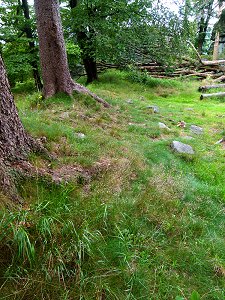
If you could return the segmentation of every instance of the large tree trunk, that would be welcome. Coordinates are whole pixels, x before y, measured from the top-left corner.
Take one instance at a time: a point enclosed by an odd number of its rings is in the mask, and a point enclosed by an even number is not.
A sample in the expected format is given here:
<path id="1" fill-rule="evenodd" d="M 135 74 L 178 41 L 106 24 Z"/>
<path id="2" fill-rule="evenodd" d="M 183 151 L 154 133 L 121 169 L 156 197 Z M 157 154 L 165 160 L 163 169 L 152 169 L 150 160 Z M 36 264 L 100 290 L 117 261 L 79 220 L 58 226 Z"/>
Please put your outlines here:
<path id="1" fill-rule="evenodd" d="M 33 34 L 30 23 L 30 19 L 29 8 L 27 0 L 22 0 L 22 5 L 21 5 L 26 22 L 25 23 L 24 31 L 26 35 L 26 36 L 29 40 L 29 44 L 30 52 L 32 55 L 33 56 L 35 55 L 36 49 L 35 44 L 33 40 Z M 38 67 L 37 59 L 35 57 L 32 57 L 31 65 L 33 70 L 33 75 L 35 82 L 36 88 L 40 91 L 42 90 L 43 86 L 39 72 Z"/>
<path id="2" fill-rule="evenodd" d="M 19 159 L 25 159 L 27 155 L 31 149 L 37 149 L 37 143 L 26 133 L 22 124 L 19 118 L 12 94 L 11 93 L 9 84 L 4 65 L 1 56 L 0 59 L 0 200 L 1 198 L 1 194 L 15 195 L 15 188 L 11 177 L 8 171 L 10 163 Z"/>
<path id="3" fill-rule="evenodd" d="M 34 2 L 37 20 L 38 33 L 39 37 L 40 55 L 42 72 L 43 82 L 44 82 L 43 95 L 45 98 L 50 97 L 59 92 L 63 92 L 70 95 L 75 91 L 89 95 L 106 107 L 110 106 L 108 103 L 93 93 L 83 86 L 73 81 L 69 72 L 68 64 L 65 46 L 61 21 L 59 10 L 59 4 L 58 0 L 35 0 Z"/>
<path id="4" fill-rule="evenodd" d="M 35 0 L 34 2 L 36 14 L 39 39 L 40 56 L 42 72 L 43 82 L 44 82 L 43 95 L 45 98 L 50 97 L 59 92 L 64 92 L 70 95 L 72 94 L 74 87 L 74 83 L 69 72 L 68 64 L 64 40 L 63 33 L 59 11 L 59 7 L 58 0 Z"/>
<path id="5" fill-rule="evenodd" d="M 26 153 L 30 150 L 32 143 L 32 139 L 27 135 L 21 122 L 19 118 L 12 94 L 11 93 L 9 84 L 3 62 L 0 56 L 0 157 L 3 161 L 7 161 L 25 157 Z"/>

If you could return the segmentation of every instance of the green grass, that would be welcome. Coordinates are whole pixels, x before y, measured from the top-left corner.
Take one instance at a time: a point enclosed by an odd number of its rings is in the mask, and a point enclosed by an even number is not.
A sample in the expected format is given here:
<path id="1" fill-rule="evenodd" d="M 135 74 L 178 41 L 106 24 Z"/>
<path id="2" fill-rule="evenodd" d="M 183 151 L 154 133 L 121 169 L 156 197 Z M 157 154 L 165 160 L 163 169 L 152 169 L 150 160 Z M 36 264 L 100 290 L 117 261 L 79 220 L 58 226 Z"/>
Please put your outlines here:
<path id="1" fill-rule="evenodd" d="M 113 71 L 101 75 L 99 81 L 88 87 L 111 103 L 112 108 L 105 109 L 88 97 L 82 97 L 76 94 L 71 98 L 60 95 L 46 101 L 42 101 L 39 94 L 16 93 L 16 98 L 21 118 L 27 130 L 35 137 L 48 139 L 45 145 L 58 159 L 48 163 L 41 157 L 32 154 L 29 159 L 38 168 L 50 169 L 54 172 L 76 166 L 80 171 L 65 182 L 58 184 L 40 176 L 21 180 L 18 184 L 19 191 L 24 200 L 24 204 L 19 211 L 2 211 L 0 226 L 0 299 L 72 299 L 135 299 L 179 300 L 184 299 L 223 300 L 225 296 L 225 227 L 224 216 L 225 194 L 225 154 L 223 146 L 214 143 L 222 138 L 225 130 L 224 113 L 224 103 L 216 99 L 199 101 L 198 83 L 194 81 L 155 80 L 144 75 Z M 193 145 L 195 152 L 193 157 L 178 155 L 171 151 L 170 144 L 174 139 Z M 194 136 L 194 140 L 185 140 L 185 136 L 190 135 L 190 124 L 201 125 L 204 129 L 203 136 Z M 170 127 L 170 132 L 158 129 L 158 122 L 163 122 Z M 148 105 L 157 105 L 160 109 L 160 114 L 153 114 Z M 177 126 L 178 121 L 184 121 L 188 124 L 183 130 Z M 86 134 L 84 139 L 78 138 L 78 133 Z M 128 98 L 132 100 L 132 104 L 127 103 Z"/>

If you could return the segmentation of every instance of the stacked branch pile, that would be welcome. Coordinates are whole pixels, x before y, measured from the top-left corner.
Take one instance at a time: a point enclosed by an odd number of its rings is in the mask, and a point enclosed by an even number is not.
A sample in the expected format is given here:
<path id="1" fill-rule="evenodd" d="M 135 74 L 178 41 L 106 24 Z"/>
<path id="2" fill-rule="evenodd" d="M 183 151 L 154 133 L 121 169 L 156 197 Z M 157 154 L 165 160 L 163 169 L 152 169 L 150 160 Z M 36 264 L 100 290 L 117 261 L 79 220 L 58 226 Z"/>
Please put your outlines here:
<path id="1" fill-rule="evenodd" d="M 153 62 L 143 65 L 138 65 L 139 70 L 147 71 L 152 77 L 161 78 L 174 78 L 182 76 L 183 77 L 196 77 L 201 80 L 201 79 L 210 78 L 218 82 L 225 80 L 224 72 L 225 74 L 225 60 L 209 61 L 191 61 L 186 59 L 178 65 L 169 67 L 158 64 L 160 63 Z"/>

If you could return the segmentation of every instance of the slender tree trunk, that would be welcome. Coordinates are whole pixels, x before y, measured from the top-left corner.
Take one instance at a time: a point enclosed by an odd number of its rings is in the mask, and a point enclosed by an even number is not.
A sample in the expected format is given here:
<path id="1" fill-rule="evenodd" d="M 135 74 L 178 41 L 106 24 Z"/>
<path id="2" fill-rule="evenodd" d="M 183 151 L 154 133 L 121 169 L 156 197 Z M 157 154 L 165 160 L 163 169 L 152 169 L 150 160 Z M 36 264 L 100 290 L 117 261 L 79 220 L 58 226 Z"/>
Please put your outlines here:
<path id="1" fill-rule="evenodd" d="M 219 54 L 219 50 L 220 34 L 218 30 L 216 33 L 214 45 L 213 56 L 213 60 L 218 60 Z"/>
<path id="2" fill-rule="evenodd" d="M 198 49 L 198 53 L 201 55 L 202 54 L 202 50 L 205 39 L 204 24 L 204 16 L 202 16 L 200 22 L 199 30 L 196 44 L 196 48 Z"/>
<path id="3" fill-rule="evenodd" d="M 84 65 L 87 75 L 87 83 L 90 83 L 94 81 L 94 80 L 98 80 L 97 67 L 97 65 L 95 59 L 93 57 L 89 57 L 87 58 L 83 58 Z"/>
<path id="4" fill-rule="evenodd" d="M 74 90 L 80 93 L 89 95 L 106 107 L 110 106 L 108 103 L 96 95 L 83 86 L 73 81 L 69 72 L 69 70 L 66 52 L 59 10 L 59 4 L 58 0 L 35 0 L 34 2 L 36 14 L 39 39 L 40 57 L 41 61 L 42 75 L 44 84 L 43 91 L 43 95 L 45 98 L 50 97 L 59 92 L 63 92 L 71 96 Z"/>
<path id="5" fill-rule="evenodd" d="M 21 5 L 25 19 L 26 22 L 25 23 L 24 31 L 26 35 L 26 36 L 29 40 L 29 44 L 30 52 L 31 53 L 33 57 L 32 58 L 31 64 L 33 72 L 33 76 L 35 81 L 36 88 L 40 91 L 42 90 L 43 86 L 39 72 L 38 67 L 37 59 L 33 56 L 35 56 L 36 49 L 35 44 L 33 40 L 33 34 L 30 23 L 29 24 L 30 19 L 29 8 L 27 0 L 22 0 L 22 5 Z"/>
<path id="6" fill-rule="evenodd" d="M 213 53 L 213 60 L 218 60 L 219 54 L 219 47 L 220 37 L 220 33 L 218 29 L 215 36 L 214 48 Z M 222 12 L 223 3 L 222 1 L 218 1 L 218 8 L 219 6 L 218 13 L 218 18 L 219 20 Z"/>
<path id="7" fill-rule="evenodd" d="M 87 76 L 87 83 L 90 83 L 98 79 L 97 68 L 97 64 L 94 55 L 96 51 L 95 47 L 94 36 L 94 32 L 91 37 L 88 37 L 87 33 L 85 32 L 77 31 L 77 39 L 79 46 L 82 51 L 82 57 L 85 69 Z"/>
<path id="8" fill-rule="evenodd" d="M 88 36 L 87 32 L 83 31 L 76 30 L 77 40 L 79 46 L 82 51 L 82 58 L 85 69 L 87 76 L 87 83 L 90 83 L 98 79 L 97 66 L 96 60 L 95 57 L 96 50 L 95 43 L 95 34 L 94 30 L 89 29 L 89 35 L 91 32 L 91 36 Z M 75 8 L 78 4 L 78 0 L 70 0 L 69 2 L 71 10 Z"/>
<path id="9" fill-rule="evenodd" d="M 203 50 L 203 46 L 205 42 L 207 31 L 207 30 L 211 16 L 212 16 L 213 6 L 213 0 L 211 0 L 207 5 L 206 10 L 207 8 L 207 12 L 205 17 L 205 7 L 203 8 L 201 12 L 201 16 L 199 24 L 199 28 L 198 35 L 196 43 L 196 48 L 197 48 L 200 55 L 201 55 Z"/>

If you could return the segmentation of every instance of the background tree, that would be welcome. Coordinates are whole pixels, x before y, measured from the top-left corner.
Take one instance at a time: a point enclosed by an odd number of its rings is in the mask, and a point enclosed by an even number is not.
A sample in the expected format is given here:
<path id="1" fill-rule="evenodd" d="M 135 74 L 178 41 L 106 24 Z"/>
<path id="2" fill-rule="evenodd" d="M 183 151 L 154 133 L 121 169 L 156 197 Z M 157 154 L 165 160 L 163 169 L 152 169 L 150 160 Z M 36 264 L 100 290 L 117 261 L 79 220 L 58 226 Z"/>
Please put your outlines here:
<path id="1" fill-rule="evenodd" d="M 30 54 L 32 55 L 33 59 L 31 62 L 32 69 L 33 71 L 33 75 L 35 82 L 35 84 L 38 90 L 41 90 L 43 86 L 41 80 L 39 72 L 37 58 L 35 57 L 36 55 L 36 48 L 34 40 L 34 36 L 30 21 L 31 20 L 30 16 L 28 3 L 27 0 L 22 0 L 22 3 L 18 0 L 18 6 L 22 8 L 25 20 L 24 24 L 24 28 L 23 30 L 26 35 L 26 36 L 29 41 L 29 46 Z"/>
<path id="2" fill-rule="evenodd" d="M 86 27 L 81 24 L 78 25 L 76 19 L 74 12 L 74 10 L 78 5 L 78 0 L 70 0 L 69 3 L 70 7 L 72 11 L 72 20 L 73 24 L 77 24 L 77 26 L 73 26 L 75 31 L 78 44 L 81 50 L 83 62 L 87 76 L 87 83 L 90 83 L 98 79 L 97 69 L 96 58 L 96 34 L 95 29 L 91 26 L 92 24 L 91 23 Z M 93 16 L 96 9 L 92 3 L 90 6 L 88 2 L 86 4 L 87 13 L 89 18 Z"/>
<path id="3" fill-rule="evenodd" d="M 212 17 L 214 12 L 213 8 L 214 0 L 209 0 L 207 1 L 197 1 L 197 3 L 195 3 L 194 7 L 195 11 L 196 9 L 198 22 L 197 26 L 198 28 L 196 40 L 195 44 L 198 51 L 200 55 L 203 53 L 203 48 L 206 38 L 208 28 L 210 20 Z"/>
<path id="4" fill-rule="evenodd" d="M 57 93 L 62 92 L 71 95 L 74 90 L 80 93 L 88 94 L 104 105 L 109 106 L 105 101 L 84 87 L 73 81 L 69 71 L 65 45 L 59 10 L 59 2 L 54 0 L 44 1 L 46 0 L 36 0 L 34 1 L 37 20 L 37 24 L 39 40 L 40 54 L 42 74 L 44 84 L 43 91 L 43 95 L 45 98 L 53 96 Z"/>
<path id="5" fill-rule="evenodd" d="M 38 50 L 35 41 L 36 36 L 35 31 L 35 27 L 33 15 L 30 11 L 27 0 L 3 0 L 0 9 L 0 17 L 1 21 L 0 38 L 2 42 L 2 52 L 6 65 L 11 85 L 15 85 L 16 81 L 25 81 L 33 75 L 36 87 L 40 90 L 42 85 L 39 72 L 38 61 Z"/>
<path id="6" fill-rule="evenodd" d="M 71 9 L 71 16 L 68 8 L 64 7 L 62 10 L 64 30 L 67 38 L 70 42 L 77 43 L 81 49 L 81 53 L 88 78 L 87 81 L 90 82 L 97 78 L 97 73 L 96 62 L 102 62 L 124 66 L 136 64 L 152 60 L 167 64 L 186 51 L 185 43 L 182 43 L 182 26 L 181 22 L 177 16 L 161 5 L 153 5 L 153 1 L 134 1 L 122 0 L 118 1 L 98 0 L 94 1 L 80 0 L 71 0 L 66 2 Z"/>
<path id="7" fill-rule="evenodd" d="M 219 50 L 220 34 L 222 26 L 221 26 L 223 22 L 223 18 L 222 11 L 224 1 L 223 0 L 219 0 L 217 1 L 218 9 L 217 16 L 219 20 L 216 27 L 215 27 L 216 29 L 214 45 L 213 54 L 213 59 L 216 60 L 218 59 L 219 55 Z"/>

